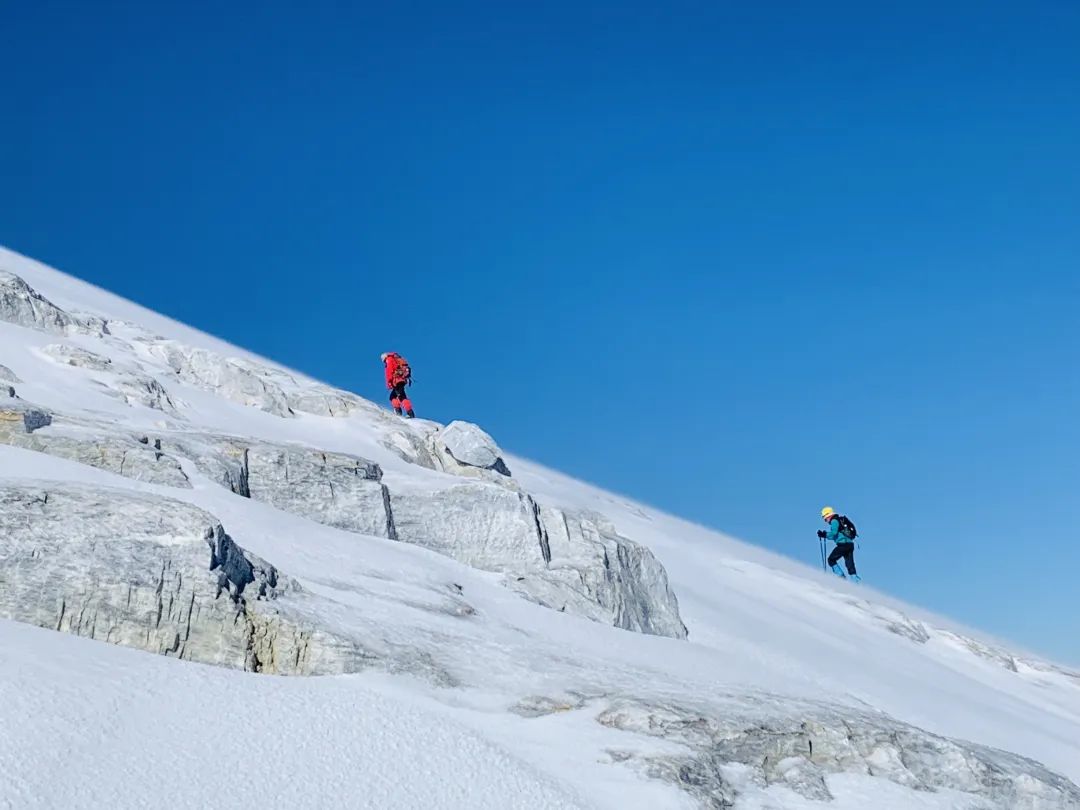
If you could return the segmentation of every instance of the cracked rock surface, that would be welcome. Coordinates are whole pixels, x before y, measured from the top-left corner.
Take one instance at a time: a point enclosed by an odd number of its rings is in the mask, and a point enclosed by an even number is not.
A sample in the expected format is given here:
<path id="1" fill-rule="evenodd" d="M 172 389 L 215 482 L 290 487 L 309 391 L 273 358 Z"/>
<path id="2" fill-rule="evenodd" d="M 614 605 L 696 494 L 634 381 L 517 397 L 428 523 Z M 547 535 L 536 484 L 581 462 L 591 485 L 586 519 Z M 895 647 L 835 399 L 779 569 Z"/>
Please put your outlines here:
<path id="1" fill-rule="evenodd" d="M 33 289 L 20 276 L 0 270 L 0 320 L 22 326 L 56 334 L 86 334 L 99 336 L 108 332 L 102 321 L 67 313 Z"/>
<path id="2" fill-rule="evenodd" d="M 883 778 L 910 789 L 923 792 L 956 791 L 979 801 L 979 806 L 999 810 L 1072 810 L 1080 806 L 1080 787 L 1032 760 L 1010 753 L 932 734 L 881 714 L 854 710 L 840 711 L 826 704 L 795 704 L 791 700 L 762 693 L 757 695 L 727 694 L 710 703 L 692 705 L 646 698 L 590 696 L 573 693 L 557 697 L 534 696 L 520 702 L 512 710 L 523 717 L 534 718 L 565 711 L 598 711 L 594 719 L 602 726 L 675 744 L 675 753 L 643 754 L 632 748 L 609 750 L 613 760 L 635 768 L 648 777 L 672 783 L 706 808 L 736 808 L 747 785 L 763 788 L 781 786 L 826 808 L 833 799 L 828 777 L 837 774 L 853 774 Z"/>
<path id="3" fill-rule="evenodd" d="M 437 492 L 391 492 L 390 501 L 398 539 L 421 545 L 480 569 L 507 573 L 506 584 L 527 598 L 549 607 L 638 632 L 682 638 L 688 635 L 664 569 L 648 549 L 618 535 L 613 526 L 602 520 L 540 507 L 531 496 L 488 483 L 469 482 Z"/>
<path id="4" fill-rule="evenodd" d="M 90 486 L 30 485 L 0 487 L 0 616 L 78 635 L 183 659 L 260 672 L 284 674 L 312 674 L 355 671 L 371 663 L 369 654 L 348 639 L 335 638 L 298 618 L 283 601 L 301 597 L 297 588 L 268 563 L 240 549 L 212 516 L 185 503 Z"/>

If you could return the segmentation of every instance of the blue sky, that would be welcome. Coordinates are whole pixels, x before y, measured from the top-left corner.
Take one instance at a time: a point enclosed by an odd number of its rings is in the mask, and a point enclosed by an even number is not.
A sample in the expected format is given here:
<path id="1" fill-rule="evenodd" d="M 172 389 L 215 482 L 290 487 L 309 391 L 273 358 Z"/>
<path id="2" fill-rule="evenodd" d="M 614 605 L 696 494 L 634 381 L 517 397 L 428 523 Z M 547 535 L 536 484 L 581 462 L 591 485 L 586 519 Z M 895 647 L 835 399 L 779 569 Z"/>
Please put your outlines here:
<path id="1" fill-rule="evenodd" d="M 378 353 L 390 348 L 406 353 L 416 370 L 415 403 L 421 416 L 478 420 L 512 451 L 815 564 L 819 507 L 828 502 L 855 518 L 864 537 L 859 562 L 868 583 L 1074 664 L 1080 662 L 1080 537 L 1080 325 L 1080 7 L 1075 3 L 711 3 L 377 4 L 319 2 L 87 4 L 41 2 L 0 4 L 0 242 L 215 334 L 364 395 L 383 398 Z"/>

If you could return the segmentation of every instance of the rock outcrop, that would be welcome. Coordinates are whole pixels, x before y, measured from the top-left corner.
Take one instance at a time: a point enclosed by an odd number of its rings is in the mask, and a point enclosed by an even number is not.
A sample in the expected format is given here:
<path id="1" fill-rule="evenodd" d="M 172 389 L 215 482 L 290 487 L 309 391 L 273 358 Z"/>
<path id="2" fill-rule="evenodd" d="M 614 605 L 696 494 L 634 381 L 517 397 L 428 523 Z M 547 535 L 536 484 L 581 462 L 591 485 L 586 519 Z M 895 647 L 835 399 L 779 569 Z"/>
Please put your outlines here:
<path id="1" fill-rule="evenodd" d="M 105 389 L 108 394 L 124 400 L 128 405 L 139 405 L 171 414 L 176 413 L 177 409 L 176 404 L 164 386 L 155 378 L 144 374 L 129 372 L 124 372 L 114 377 L 109 384 L 104 384 Z"/>
<path id="2" fill-rule="evenodd" d="M 22 382 L 13 371 L 6 366 L 0 364 L 0 381 L 17 384 Z"/>
<path id="3" fill-rule="evenodd" d="M 85 334 L 98 335 L 107 334 L 107 329 L 102 320 L 82 318 L 65 312 L 34 290 L 20 277 L 5 271 L 0 271 L 0 320 L 26 327 L 55 334 Z"/>
<path id="4" fill-rule="evenodd" d="M 66 344 L 50 344 L 41 349 L 44 354 L 54 360 L 63 364 L 96 371 L 104 371 L 111 370 L 113 360 L 109 358 L 90 351 Z"/>
<path id="5" fill-rule="evenodd" d="M 282 417 L 291 417 L 299 412 L 318 416 L 345 417 L 356 411 L 379 413 L 377 408 L 352 394 L 315 382 L 298 378 L 282 370 L 246 359 L 223 356 L 211 351 L 190 347 L 175 341 L 160 339 L 143 339 L 147 352 L 162 363 L 183 382 L 214 393 L 228 400 Z"/>
<path id="6" fill-rule="evenodd" d="M 349 639 L 338 637 L 302 620 L 303 613 L 284 603 L 303 600 L 303 594 L 271 565 L 238 547 L 213 517 L 194 507 L 173 500 L 141 496 L 117 490 L 43 484 L 0 487 L 0 616 L 87 637 L 184 659 L 260 672 L 287 674 L 314 674 L 356 671 L 370 665 L 373 656 Z"/>
<path id="7" fill-rule="evenodd" d="M 545 606 L 643 633 L 685 638 L 687 631 L 679 616 L 677 601 L 669 587 L 665 571 L 649 550 L 618 535 L 611 525 L 600 519 L 540 507 L 529 495 L 488 483 L 466 482 L 437 492 L 391 492 L 390 501 L 398 539 L 421 545 L 475 567 L 507 574 L 506 583 L 515 591 Z"/>
<path id="8" fill-rule="evenodd" d="M 73 461 L 115 473 L 134 480 L 180 488 L 192 487 L 178 459 L 162 451 L 160 444 L 154 446 L 147 437 L 139 437 L 119 431 L 89 429 L 75 424 L 67 425 L 54 424 L 54 414 L 18 399 L 0 399 L 0 443 Z"/>
<path id="9" fill-rule="evenodd" d="M 460 466 L 492 471 L 509 478 L 511 474 L 502 456 L 502 452 L 491 436 L 474 424 L 461 421 L 453 421 L 431 436 L 433 451 L 442 459 L 444 469 Z"/>
<path id="10" fill-rule="evenodd" d="M 381 419 L 386 418 L 385 412 L 372 403 L 350 393 L 318 383 L 304 384 L 301 390 L 288 393 L 287 397 L 290 408 L 295 412 L 328 417 L 347 417 L 356 412 L 361 412 L 368 416 Z"/>
<path id="11" fill-rule="evenodd" d="M 609 751 L 614 761 L 634 767 L 648 777 L 670 782 L 689 794 L 704 807 L 734 808 L 741 794 L 751 789 L 785 788 L 810 801 L 827 803 L 834 799 L 826 778 L 833 774 L 854 774 L 885 779 L 919 792 L 954 790 L 982 801 L 978 806 L 1000 810 L 1070 810 L 1080 806 L 1080 788 L 1034 761 L 1010 753 L 935 735 L 878 713 L 839 709 L 823 704 L 798 704 L 778 696 L 737 694 L 719 695 L 707 705 L 694 706 L 637 697 L 610 698 L 573 693 L 556 697 L 538 696 L 523 700 L 512 710 L 524 717 L 531 718 L 603 704 L 595 719 L 603 726 L 661 740 L 687 751 L 683 754 L 642 753 L 639 744 Z M 737 778 L 730 768 L 741 765 Z"/>
<path id="12" fill-rule="evenodd" d="M 510 588 L 540 604 L 627 629 L 682 638 L 687 634 L 661 564 L 646 549 L 621 536 L 604 519 L 543 509 L 514 481 L 496 441 L 476 425 L 459 421 L 438 429 L 426 424 L 402 426 L 361 398 L 248 359 L 231 357 L 162 338 L 126 323 L 113 324 L 138 349 L 133 353 L 119 336 L 102 341 L 110 356 L 68 343 L 49 344 L 41 352 L 54 361 L 82 369 L 105 394 L 180 417 L 173 399 L 157 377 L 172 378 L 240 404 L 286 418 L 302 413 L 335 418 L 359 411 L 384 424 L 383 442 L 410 462 L 471 481 L 462 487 L 389 492 L 378 464 L 360 457 L 296 445 L 209 434 L 170 432 L 149 436 L 130 433 L 96 418 L 62 418 L 11 397 L 0 407 L 0 442 L 87 464 L 134 480 L 186 489 L 192 488 L 182 461 L 190 458 L 200 472 L 238 494 L 335 528 L 419 544 L 485 570 L 501 572 Z M 110 334 L 103 319 L 65 313 L 11 274 L 0 277 L 0 318 L 54 333 Z"/>
<path id="13" fill-rule="evenodd" d="M 517 491 L 521 490 L 512 479 L 501 450 L 491 436 L 474 424 L 461 421 L 455 421 L 442 428 L 414 425 L 389 425 L 381 437 L 382 445 L 407 462 L 430 469 L 458 476 L 485 480 Z"/>
<path id="14" fill-rule="evenodd" d="M 568 512 L 543 506 L 539 510 L 537 523 L 546 565 L 538 571 L 527 571 L 507 581 L 510 587 L 540 604 L 633 631 L 685 639 L 687 630 L 680 617 L 676 596 L 670 587 L 665 569 L 647 548 L 620 535 L 612 524 L 600 515 Z"/>
<path id="15" fill-rule="evenodd" d="M 200 472 L 236 493 L 320 523 L 349 531 L 397 540 L 388 489 L 381 483 L 382 471 L 378 464 L 356 456 L 323 451 L 296 445 L 276 444 L 238 438 L 196 435 L 192 436 L 167 436 L 158 440 L 166 451 L 193 459 Z"/>
<path id="16" fill-rule="evenodd" d="M 174 341 L 161 340 L 149 344 L 148 353 L 163 363 L 182 381 L 199 388 L 212 391 L 226 399 L 243 405 L 257 408 L 278 416 L 292 416 L 293 412 L 281 384 L 274 380 L 274 376 L 287 377 L 243 359 L 223 357 L 210 351 L 188 347 Z"/>
<path id="17" fill-rule="evenodd" d="M 48 411 L 30 404 L 17 397 L 14 388 L 8 387 L 2 393 L 6 396 L 0 397 L 0 442 L 12 444 L 21 441 L 20 437 L 28 435 L 51 424 L 52 416 Z"/>

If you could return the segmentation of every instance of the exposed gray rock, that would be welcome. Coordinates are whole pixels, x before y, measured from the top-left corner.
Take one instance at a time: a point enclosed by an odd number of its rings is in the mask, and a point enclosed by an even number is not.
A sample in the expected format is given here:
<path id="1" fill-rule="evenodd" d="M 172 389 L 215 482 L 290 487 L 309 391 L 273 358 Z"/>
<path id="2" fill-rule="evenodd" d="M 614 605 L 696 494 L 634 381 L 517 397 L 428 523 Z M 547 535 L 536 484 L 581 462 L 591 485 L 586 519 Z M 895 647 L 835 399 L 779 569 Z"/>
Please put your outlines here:
<path id="1" fill-rule="evenodd" d="M 704 710 L 676 704 L 623 699 L 615 701 L 596 718 L 603 725 L 684 745 L 689 749 L 688 755 L 652 756 L 623 752 L 616 758 L 640 765 L 650 776 L 672 782 L 709 807 L 735 807 L 736 791 L 723 775 L 723 767 L 735 763 L 750 769 L 753 781 L 760 786 L 782 785 L 808 799 L 825 802 L 832 798 L 825 777 L 834 773 L 852 773 L 883 778 L 917 791 L 955 790 L 979 797 L 999 810 L 1064 810 L 1080 807 L 1080 787 L 1031 760 L 990 748 L 937 736 L 884 716 L 811 704 L 797 709 L 787 701 L 733 696 L 724 704 Z"/>
<path id="2" fill-rule="evenodd" d="M 168 486 L 190 489 L 191 484 L 177 459 L 146 443 L 142 443 L 132 436 L 123 433 L 97 434 L 76 430 L 24 431 L 3 429 L 5 410 L 0 406 L 0 442 L 9 445 L 77 462 L 118 474 L 130 479 Z"/>
<path id="3" fill-rule="evenodd" d="M 178 460 L 162 452 L 160 446 L 151 447 L 148 439 L 135 437 L 103 425 L 95 429 L 74 424 L 54 425 L 54 415 L 20 399 L 0 399 L 0 443 L 78 462 L 102 469 L 136 480 L 176 487 L 191 488 Z"/>
<path id="4" fill-rule="evenodd" d="M 121 491 L 49 484 L 0 487 L 0 616 L 178 658 L 256 671 L 289 674 L 314 674 L 356 671 L 370 664 L 374 658 L 356 643 L 307 624 L 281 602 L 284 595 L 302 601 L 298 586 L 285 580 L 274 567 L 237 546 L 213 517 L 188 504 Z"/>
<path id="5" fill-rule="evenodd" d="M 140 405 L 165 412 L 175 413 L 175 405 L 163 385 L 155 378 L 137 371 L 118 369 L 110 358 L 81 348 L 65 344 L 49 344 L 42 351 L 45 355 L 60 363 L 99 372 L 109 372 L 110 376 L 106 380 L 98 379 L 94 381 L 103 388 L 106 394 L 123 400 L 130 405 Z"/>
<path id="6" fill-rule="evenodd" d="M 478 568 L 493 571 L 541 569 L 545 564 L 533 501 L 525 495 L 480 482 L 469 482 L 436 492 L 391 492 L 391 503 L 398 539 L 426 547 Z"/>
<path id="7" fill-rule="evenodd" d="M 415 423 L 399 426 L 391 424 L 381 434 L 382 445 L 409 463 L 458 476 L 488 481 L 518 492 L 523 491 L 511 478 L 500 449 L 489 435 L 471 423 L 456 421 L 441 429 Z"/>
<path id="8" fill-rule="evenodd" d="M 411 424 L 407 426 L 395 426 L 381 432 L 380 439 L 381 445 L 407 462 L 432 470 L 443 471 L 444 467 L 442 460 L 437 457 L 429 438 L 421 435 L 414 430 Z"/>
<path id="9" fill-rule="evenodd" d="M 245 498 L 251 498 L 248 482 L 248 469 L 247 450 L 250 443 L 237 438 L 199 434 L 186 435 L 166 435 L 146 440 L 168 453 L 191 459 L 201 473 L 222 486 Z"/>
<path id="10" fill-rule="evenodd" d="M 527 571 L 507 582 L 513 589 L 541 604 L 634 631 L 685 639 L 688 633 L 680 617 L 677 599 L 670 587 L 665 569 L 648 549 L 618 534 L 614 526 L 600 515 L 574 514 L 543 506 L 538 512 L 538 525 L 542 534 L 542 548 L 546 550 L 546 566 L 539 572 Z"/>
<path id="11" fill-rule="evenodd" d="M 279 369 L 242 358 L 226 357 L 207 350 L 192 348 L 176 341 L 144 338 L 141 342 L 146 345 L 150 354 L 162 362 L 183 381 L 243 405 L 254 407 L 281 417 L 290 417 L 299 412 L 332 417 L 345 417 L 358 410 L 374 415 L 380 411 L 376 406 L 350 393 L 318 383 L 300 379 Z"/>
<path id="12" fill-rule="evenodd" d="M 80 324 L 81 330 L 88 334 L 97 335 L 110 335 L 107 319 L 94 314 L 77 311 L 71 311 L 69 314 Z"/>
<path id="13" fill-rule="evenodd" d="M 588 696 L 575 691 L 571 691 L 557 697 L 541 696 L 527 696 L 510 708 L 511 712 L 525 718 L 533 718 L 540 717 L 582 709 L 588 703 Z"/>
<path id="14" fill-rule="evenodd" d="M 111 370 L 112 359 L 81 348 L 65 344 L 49 344 L 42 349 L 43 353 L 54 360 L 63 364 L 96 371 L 104 371 Z"/>
<path id="15" fill-rule="evenodd" d="M 22 382 L 9 368 L 3 365 L 0 365 L 0 381 L 18 384 Z"/>
<path id="16" fill-rule="evenodd" d="M 52 415 L 47 411 L 15 397 L 14 389 L 10 387 L 4 392 L 10 396 L 0 400 L 0 442 L 7 443 L 14 443 L 20 441 L 17 437 L 28 434 L 47 426 L 52 423 Z"/>
<path id="17" fill-rule="evenodd" d="M 248 448 L 246 456 L 248 485 L 251 498 L 269 503 L 280 509 L 307 517 L 321 523 L 350 531 L 395 539 L 396 535 L 388 490 L 381 482 L 382 472 L 376 463 L 353 456 L 322 452 L 309 449 L 258 444 Z"/>
<path id="18" fill-rule="evenodd" d="M 191 458 L 201 472 L 239 495 L 270 504 L 282 510 L 348 531 L 396 539 L 396 535 L 388 490 L 381 482 L 382 470 L 376 463 L 356 456 L 327 452 L 295 445 L 273 444 L 232 437 L 197 436 L 164 437 L 162 446 L 172 452 Z"/>
<path id="19" fill-rule="evenodd" d="M 1029 658 L 1022 657 L 1020 658 L 1011 658 L 1018 671 L 1021 665 L 1038 672 L 1050 674 L 1068 679 L 1080 687 L 1080 672 L 1072 670 L 1047 662 Z"/>
<path id="20" fill-rule="evenodd" d="M 142 374 L 126 372 L 116 376 L 107 390 L 114 395 L 122 399 L 130 405 L 138 405 L 168 413 L 176 413 L 176 406 L 165 387 L 155 378 Z"/>
<path id="21" fill-rule="evenodd" d="M 210 351 L 192 348 L 174 341 L 149 342 L 148 349 L 151 355 L 162 361 L 183 381 L 243 405 L 254 407 L 279 416 L 292 416 L 293 412 L 282 386 L 274 377 L 279 377 L 284 381 L 293 381 L 288 375 L 270 370 L 249 361 L 237 358 L 226 358 Z"/>
<path id="22" fill-rule="evenodd" d="M 851 599 L 848 603 L 870 615 L 891 632 L 920 644 L 926 643 L 933 638 L 950 644 L 1014 673 L 1019 672 L 1021 665 L 1040 671 L 1051 672 L 1080 681 L 1080 674 L 1070 672 L 1054 665 L 1018 657 L 1004 648 L 979 640 L 958 632 L 929 624 L 909 617 L 897 609 L 863 600 Z"/>
<path id="23" fill-rule="evenodd" d="M 390 501 L 398 539 L 424 546 L 480 569 L 507 573 L 506 584 L 522 595 L 545 606 L 638 632 L 686 638 L 686 629 L 679 616 L 677 601 L 668 584 L 665 570 L 647 549 L 618 535 L 612 526 L 594 517 L 570 515 L 555 509 L 541 509 L 529 495 L 487 483 L 468 482 L 437 492 L 391 492 Z"/>
<path id="24" fill-rule="evenodd" d="M 107 334 L 107 329 L 100 320 L 91 321 L 78 318 L 64 311 L 36 292 L 21 277 L 5 271 L 0 271 L 0 320 L 26 327 L 56 334 L 79 333 L 97 335 Z"/>
<path id="25" fill-rule="evenodd" d="M 169 454 L 191 458 L 201 472 L 236 493 L 336 528 L 419 544 L 481 569 L 506 573 L 506 582 L 513 590 L 542 605 L 634 631 L 683 638 L 687 635 L 664 569 L 647 549 L 618 535 L 610 524 L 595 516 L 571 516 L 554 509 L 541 510 L 529 495 L 478 481 L 437 492 L 391 493 L 382 482 L 382 471 L 376 463 L 361 458 L 292 445 L 279 445 L 232 437 L 170 435 L 158 440 Z"/>
<path id="26" fill-rule="evenodd" d="M 378 416 L 383 412 L 372 403 L 350 393 L 317 383 L 305 386 L 301 391 L 290 393 L 287 398 L 289 406 L 293 411 L 320 416 L 335 417 L 346 417 L 356 412 L 362 412 L 370 416 Z"/>
<path id="27" fill-rule="evenodd" d="M 1017 659 L 1007 651 L 997 648 L 960 634 L 948 630 L 936 629 L 936 634 L 966 649 L 973 654 L 978 657 L 996 664 L 1012 672 L 1018 672 Z"/>
<path id="28" fill-rule="evenodd" d="M 434 437 L 435 447 L 449 455 L 449 459 L 458 464 L 496 472 L 502 475 L 510 476 L 510 472 L 503 459 L 501 451 L 491 436 L 474 424 L 461 421 L 454 421 L 438 431 Z"/>

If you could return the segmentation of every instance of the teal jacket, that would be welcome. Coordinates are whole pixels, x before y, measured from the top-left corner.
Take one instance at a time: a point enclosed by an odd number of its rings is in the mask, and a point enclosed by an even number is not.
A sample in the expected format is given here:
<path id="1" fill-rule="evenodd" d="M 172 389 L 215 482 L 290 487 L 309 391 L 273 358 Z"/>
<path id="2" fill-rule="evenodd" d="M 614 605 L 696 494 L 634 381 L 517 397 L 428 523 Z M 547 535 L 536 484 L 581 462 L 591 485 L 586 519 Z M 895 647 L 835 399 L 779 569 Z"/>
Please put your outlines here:
<path id="1" fill-rule="evenodd" d="M 840 532 L 841 521 L 838 519 L 831 519 L 829 522 L 829 528 L 827 532 L 826 538 L 838 544 L 850 544 L 854 542 L 853 540 Z"/>

